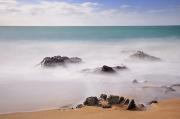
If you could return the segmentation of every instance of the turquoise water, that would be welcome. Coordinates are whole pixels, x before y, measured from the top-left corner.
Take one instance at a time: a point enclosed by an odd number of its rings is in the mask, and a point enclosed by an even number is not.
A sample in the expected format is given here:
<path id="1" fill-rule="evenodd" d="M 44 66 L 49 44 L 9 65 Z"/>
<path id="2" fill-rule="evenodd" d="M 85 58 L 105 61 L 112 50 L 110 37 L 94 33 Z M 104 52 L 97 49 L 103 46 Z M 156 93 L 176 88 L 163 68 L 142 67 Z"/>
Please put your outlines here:
<path id="1" fill-rule="evenodd" d="M 106 41 L 119 40 L 128 39 L 149 38 L 162 38 L 171 37 L 179 39 L 180 37 L 180 26 L 83 26 L 73 26 L 75 27 L 69 26 L 26 26 L 22 27 L 14 26 L 5 27 L 1 26 L 0 29 L 0 40 L 13 40 L 17 39 L 22 40 L 80 40 L 87 41 L 91 40 Z"/>

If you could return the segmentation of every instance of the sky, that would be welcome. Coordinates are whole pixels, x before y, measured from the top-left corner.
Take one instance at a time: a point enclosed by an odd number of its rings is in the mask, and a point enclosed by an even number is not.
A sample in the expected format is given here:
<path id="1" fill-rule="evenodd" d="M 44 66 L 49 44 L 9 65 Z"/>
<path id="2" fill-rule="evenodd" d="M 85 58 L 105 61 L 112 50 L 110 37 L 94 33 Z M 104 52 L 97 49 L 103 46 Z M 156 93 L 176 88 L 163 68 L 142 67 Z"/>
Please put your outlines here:
<path id="1" fill-rule="evenodd" d="M 137 26 L 146 25 L 144 26 L 151 25 L 180 25 L 180 0 L 0 0 L 0 26 L 32 26 L 98 26 Z"/>

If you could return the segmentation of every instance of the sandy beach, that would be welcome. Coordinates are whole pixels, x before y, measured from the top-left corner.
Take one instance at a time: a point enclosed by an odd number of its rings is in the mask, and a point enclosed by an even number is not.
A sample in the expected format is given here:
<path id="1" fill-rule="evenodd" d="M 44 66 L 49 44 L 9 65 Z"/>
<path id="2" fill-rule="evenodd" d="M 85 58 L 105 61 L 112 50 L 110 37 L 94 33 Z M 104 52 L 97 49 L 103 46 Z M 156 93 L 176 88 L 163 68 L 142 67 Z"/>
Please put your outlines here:
<path id="1" fill-rule="evenodd" d="M 180 117 L 180 112 L 179 114 L 180 108 L 180 99 L 173 99 L 169 100 L 163 100 L 156 104 L 152 104 L 150 108 L 145 111 L 128 111 L 121 108 L 115 107 L 109 109 L 105 109 L 98 107 L 94 107 L 88 106 L 78 109 L 58 109 L 45 111 L 31 112 L 27 112 L 8 114 L 4 114 L 0 115 L 0 119 L 111 119 L 117 119 L 121 118 L 126 119 L 169 119 L 179 119 Z"/>

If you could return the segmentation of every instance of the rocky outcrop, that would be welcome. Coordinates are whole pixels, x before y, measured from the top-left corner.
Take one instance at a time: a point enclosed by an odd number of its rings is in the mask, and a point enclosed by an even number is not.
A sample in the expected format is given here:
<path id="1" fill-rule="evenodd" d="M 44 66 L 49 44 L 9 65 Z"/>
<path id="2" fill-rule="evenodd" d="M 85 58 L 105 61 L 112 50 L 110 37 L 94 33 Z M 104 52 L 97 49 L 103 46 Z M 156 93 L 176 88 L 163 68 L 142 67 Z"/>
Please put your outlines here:
<path id="1" fill-rule="evenodd" d="M 112 67 L 104 65 L 101 69 L 102 72 L 113 73 L 117 72 L 112 68 Z"/>
<path id="2" fill-rule="evenodd" d="M 41 64 L 41 66 L 49 67 L 60 66 L 64 65 L 68 63 L 78 63 L 82 62 L 82 59 L 77 57 L 71 57 L 71 58 L 64 56 L 54 56 L 52 57 L 46 57 L 42 60 L 40 64 Z"/>
<path id="3" fill-rule="evenodd" d="M 99 102 L 98 98 L 96 97 L 89 97 L 87 98 L 86 98 L 85 102 L 82 104 L 89 106 L 98 106 Z"/>
<path id="4" fill-rule="evenodd" d="M 157 100 L 153 100 L 147 103 L 150 105 L 154 103 L 158 103 L 158 101 Z"/>
<path id="5" fill-rule="evenodd" d="M 153 56 L 150 55 L 145 53 L 142 51 L 137 51 L 137 52 L 131 55 L 130 54 L 130 58 L 143 60 L 156 61 L 160 61 L 161 59 L 157 57 Z"/>

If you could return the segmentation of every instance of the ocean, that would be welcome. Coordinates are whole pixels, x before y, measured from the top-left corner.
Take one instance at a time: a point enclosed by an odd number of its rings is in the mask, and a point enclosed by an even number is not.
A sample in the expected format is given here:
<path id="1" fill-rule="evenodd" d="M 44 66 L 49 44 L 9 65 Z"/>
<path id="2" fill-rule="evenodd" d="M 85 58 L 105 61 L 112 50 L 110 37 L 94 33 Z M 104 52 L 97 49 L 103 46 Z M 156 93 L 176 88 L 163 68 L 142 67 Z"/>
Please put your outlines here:
<path id="1" fill-rule="evenodd" d="M 74 106 L 77 104 L 82 103 L 87 96 L 98 96 L 102 93 L 111 94 L 130 97 L 135 99 L 135 101 L 146 104 L 149 101 L 169 98 L 180 97 L 180 72 L 180 26 L 72 26 L 5 26 L 1 26 L 0 29 L 0 113 L 8 113 L 26 111 L 31 111 L 58 108 L 64 106 Z M 83 62 L 79 64 L 70 64 L 65 67 L 48 68 L 44 68 L 38 65 L 43 59 L 44 57 L 57 55 L 72 57 L 78 57 L 82 58 Z M 91 69 L 95 69 L 104 65 L 113 66 L 123 65 L 122 64 L 127 66 L 129 70 L 123 71 L 119 71 L 115 74 L 109 75 L 94 73 L 86 73 L 81 70 L 90 68 Z M 156 62 L 140 60 L 134 60 L 129 57 L 137 51 L 138 49 L 150 55 L 161 58 L 161 61 Z M 132 83 L 135 78 L 139 82 L 136 84 Z M 172 91 L 168 89 L 175 84 Z"/>

